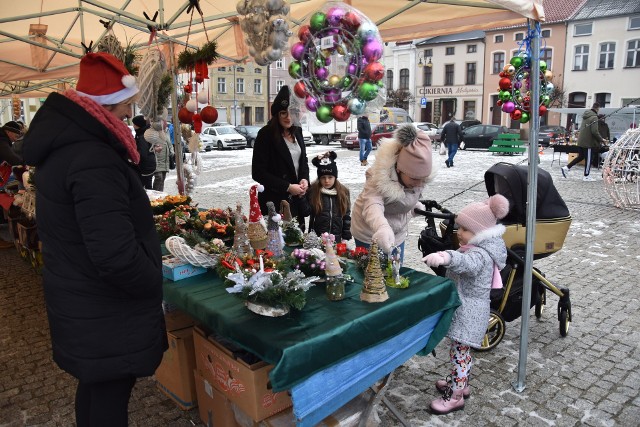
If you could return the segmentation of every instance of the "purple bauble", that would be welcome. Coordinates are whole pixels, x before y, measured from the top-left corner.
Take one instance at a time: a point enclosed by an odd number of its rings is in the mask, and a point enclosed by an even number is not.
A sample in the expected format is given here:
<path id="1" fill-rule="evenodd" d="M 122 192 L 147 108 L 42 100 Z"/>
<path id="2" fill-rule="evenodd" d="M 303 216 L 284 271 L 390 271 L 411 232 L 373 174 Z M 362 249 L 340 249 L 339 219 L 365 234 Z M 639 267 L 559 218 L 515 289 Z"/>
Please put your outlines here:
<path id="1" fill-rule="evenodd" d="M 513 85 L 515 89 L 520 89 L 522 85 L 523 84 L 519 81 L 515 81 Z"/>
<path id="2" fill-rule="evenodd" d="M 346 12 L 342 9 L 338 7 L 331 7 L 327 12 L 326 16 L 328 21 L 329 25 L 335 27 L 339 26 L 340 22 L 344 16 Z"/>
<path id="3" fill-rule="evenodd" d="M 514 111 L 516 108 L 515 103 L 511 101 L 507 101 L 503 103 L 502 107 L 502 111 L 506 113 L 510 113 Z"/>
<path id="4" fill-rule="evenodd" d="M 334 103 L 340 100 L 342 92 L 338 89 L 331 89 L 326 92 L 324 97 L 326 102 L 333 103 Z"/>
<path id="5" fill-rule="evenodd" d="M 325 64 L 325 66 L 329 66 L 331 63 L 332 62 L 330 57 L 326 57 L 324 60 Z"/>
<path id="6" fill-rule="evenodd" d="M 298 42 L 294 44 L 293 44 L 291 48 L 291 54 L 294 59 L 299 60 L 304 56 L 305 47 L 303 43 L 302 42 Z"/>
<path id="7" fill-rule="evenodd" d="M 312 96 L 307 96 L 305 99 L 305 104 L 308 110 L 314 112 L 316 111 L 319 104 L 318 100 Z"/>
<path id="8" fill-rule="evenodd" d="M 322 67 L 323 68 L 318 68 L 315 73 L 317 78 L 321 80 L 322 80 L 326 79 L 328 75 L 328 71 L 326 68 Z"/>
<path id="9" fill-rule="evenodd" d="M 357 70 L 357 65 L 352 63 L 347 66 L 347 73 L 351 75 L 355 75 Z"/>
<path id="10" fill-rule="evenodd" d="M 382 45 L 376 39 L 365 44 L 363 48 L 363 54 L 368 62 L 373 62 L 378 60 L 382 57 L 383 49 Z"/>

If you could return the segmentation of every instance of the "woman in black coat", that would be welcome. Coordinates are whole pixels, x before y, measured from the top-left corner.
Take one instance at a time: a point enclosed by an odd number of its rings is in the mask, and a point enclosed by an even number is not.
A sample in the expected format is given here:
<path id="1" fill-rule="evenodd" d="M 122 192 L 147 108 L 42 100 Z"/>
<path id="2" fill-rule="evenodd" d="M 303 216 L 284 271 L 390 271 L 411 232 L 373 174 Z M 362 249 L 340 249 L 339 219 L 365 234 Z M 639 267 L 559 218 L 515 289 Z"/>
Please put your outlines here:
<path id="1" fill-rule="evenodd" d="M 268 124 L 259 131 L 255 141 L 252 162 L 252 178 L 264 186 L 264 191 L 258 194 L 258 198 L 262 215 L 269 213 L 266 205 L 269 200 L 279 207 L 282 200 L 286 200 L 290 203 L 292 215 L 297 217 L 303 232 L 305 228 L 304 217 L 309 215 L 309 207 L 304 196 L 309 186 L 309 169 L 307 156 L 301 128 L 294 126 L 289 110 L 290 98 L 290 92 L 288 86 L 283 86 L 271 106 L 272 117 Z"/>
<path id="2" fill-rule="evenodd" d="M 153 375 L 167 347 L 166 333 L 162 308 L 162 272 L 160 244 L 154 225 L 150 204 L 137 172 L 136 164 L 139 160 L 135 142 L 123 119 L 131 115 L 132 96 L 137 93 L 137 88 L 124 86 L 125 77 L 130 77 L 122 64 L 108 53 L 87 54 L 80 63 L 80 75 L 76 90 L 51 94 L 37 113 L 25 138 L 23 151 L 27 164 L 36 166 L 35 184 L 37 189 L 37 223 L 44 261 L 43 282 L 52 343 L 53 359 L 60 367 L 79 380 L 76 396 L 76 422 L 78 426 L 127 426 L 128 403 L 136 378 Z M 113 93 L 93 95 L 94 91 L 105 87 L 92 80 L 95 75 L 114 86 Z"/>

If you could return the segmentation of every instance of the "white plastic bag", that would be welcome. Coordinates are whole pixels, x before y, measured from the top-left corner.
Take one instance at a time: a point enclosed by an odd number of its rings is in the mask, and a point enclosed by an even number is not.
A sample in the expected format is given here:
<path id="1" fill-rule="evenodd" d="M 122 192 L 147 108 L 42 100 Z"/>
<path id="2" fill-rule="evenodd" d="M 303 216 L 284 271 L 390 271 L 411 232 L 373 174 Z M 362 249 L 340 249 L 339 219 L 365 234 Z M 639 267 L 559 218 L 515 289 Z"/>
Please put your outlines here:
<path id="1" fill-rule="evenodd" d="M 465 145 L 464 141 L 461 141 L 459 147 L 459 149 L 463 150 L 465 149 Z"/>
<path id="2" fill-rule="evenodd" d="M 439 154 L 442 155 L 446 155 L 447 153 L 447 149 L 444 143 L 441 143 L 439 149 Z"/>

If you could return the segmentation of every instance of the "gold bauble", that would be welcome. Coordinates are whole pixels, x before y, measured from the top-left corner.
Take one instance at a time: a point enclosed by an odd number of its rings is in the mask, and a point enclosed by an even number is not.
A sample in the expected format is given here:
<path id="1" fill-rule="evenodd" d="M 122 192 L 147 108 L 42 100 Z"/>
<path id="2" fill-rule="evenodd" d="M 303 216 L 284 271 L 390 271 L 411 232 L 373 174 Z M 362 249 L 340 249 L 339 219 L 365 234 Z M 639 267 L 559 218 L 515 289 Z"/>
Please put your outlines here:
<path id="1" fill-rule="evenodd" d="M 328 79 L 329 84 L 334 87 L 336 87 L 340 84 L 341 80 L 341 78 L 337 75 L 331 75 Z"/>
<path id="2" fill-rule="evenodd" d="M 547 81 L 551 81 L 553 77 L 553 73 L 549 70 L 546 70 L 544 74 L 545 80 Z"/>

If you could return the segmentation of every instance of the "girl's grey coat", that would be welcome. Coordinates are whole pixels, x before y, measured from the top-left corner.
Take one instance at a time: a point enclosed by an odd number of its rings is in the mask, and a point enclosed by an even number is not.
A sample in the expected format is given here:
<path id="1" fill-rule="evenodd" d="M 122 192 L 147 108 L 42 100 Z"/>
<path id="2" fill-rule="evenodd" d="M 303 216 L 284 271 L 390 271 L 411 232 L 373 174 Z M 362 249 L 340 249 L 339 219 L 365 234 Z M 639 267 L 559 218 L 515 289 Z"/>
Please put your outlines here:
<path id="1" fill-rule="evenodd" d="M 475 348 L 481 347 L 481 342 L 485 334 L 488 324 L 490 312 L 490 294 L 495 263 L 501 271 L 505 267 L 507 252 L 502 236 L 505 231 L 504 225 L 497 225 L 475 235 L 468 244 L 476 246 L 464 252 L 448 250 L 451 260 L 447 267 L 446 276 L 455 282 L 462 303 L 455 312 L 447 335 L 453 340 Z"/>

